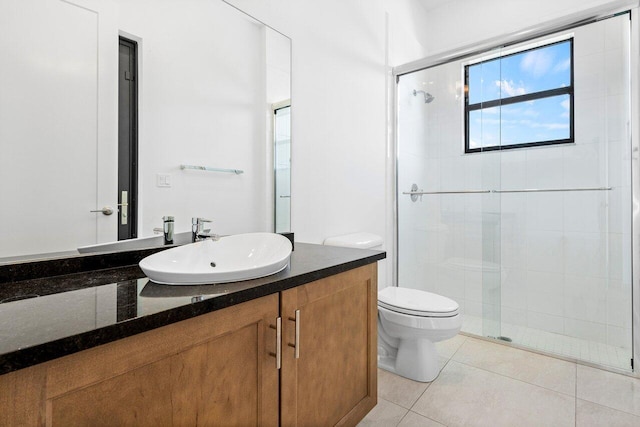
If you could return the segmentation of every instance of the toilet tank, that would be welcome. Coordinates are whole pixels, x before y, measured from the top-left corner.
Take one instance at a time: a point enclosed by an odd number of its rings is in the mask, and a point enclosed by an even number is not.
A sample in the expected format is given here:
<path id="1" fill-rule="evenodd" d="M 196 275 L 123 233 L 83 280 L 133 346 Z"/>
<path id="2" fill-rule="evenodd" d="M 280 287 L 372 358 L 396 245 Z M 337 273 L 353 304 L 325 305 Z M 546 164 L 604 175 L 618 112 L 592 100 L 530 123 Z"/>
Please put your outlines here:
<path id="1" fill-rule="evenodd" d="M 358 233 L 354 233 L 326 238 L 323 244 L 330 246 L 336 246 L 352 248 L 367 249 L 381 250 L 384 242 L 382 237 L 372 233 L 364 232 L 360 232 Z"/>

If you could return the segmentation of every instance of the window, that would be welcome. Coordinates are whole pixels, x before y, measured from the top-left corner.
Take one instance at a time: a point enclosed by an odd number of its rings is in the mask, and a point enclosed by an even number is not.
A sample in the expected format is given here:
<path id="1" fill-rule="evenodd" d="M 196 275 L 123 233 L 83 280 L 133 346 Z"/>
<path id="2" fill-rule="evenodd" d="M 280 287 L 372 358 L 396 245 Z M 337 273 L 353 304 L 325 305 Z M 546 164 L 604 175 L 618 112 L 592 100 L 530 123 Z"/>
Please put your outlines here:
<path id="1" fill-rule="evenodd" d="M 465 153 L 574 142 L 573 109 L 573 38 L 565 40 L 505 55 L 465 66 L 465 85 L 466 89 L 465 104 Z"/>

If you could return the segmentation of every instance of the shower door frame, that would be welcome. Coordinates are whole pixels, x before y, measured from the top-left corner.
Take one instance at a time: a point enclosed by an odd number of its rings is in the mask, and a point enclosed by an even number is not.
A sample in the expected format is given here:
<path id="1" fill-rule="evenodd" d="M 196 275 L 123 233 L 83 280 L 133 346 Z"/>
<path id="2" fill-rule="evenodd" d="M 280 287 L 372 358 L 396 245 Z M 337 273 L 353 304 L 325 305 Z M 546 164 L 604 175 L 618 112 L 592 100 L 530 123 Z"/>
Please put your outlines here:
<path id="1" fill-rule="evenodd" d="M 393 80 L 390 112 L 393 118 L 390 122 L 392 127 L 392 159 L 393 223 L 392 270 L 393 286 L 398 286 L 399 240 L 399 197 L 405 189 L 398 189 L 399 152 L 398 135 L 398 83 L 401 76 L 488 52 L 493 49 L 527 41 L 598 21 L 621 13 L 630 12 L 631 19 L 630 38 L 630 95 L 629 99 L 631 163 L 632 213 L 631 233 L 632 237 L 631 259 L 632 344 L 632 371 L 625 371 L 607 366 L 546 352 L 519 344 L 500 342 L 502 344 L 574 362 L 640 378 L 640 369 L 635 369 L 640 361 L 640 159 L 640 21 L 640 7 L 637 0 L 621 2 L 620 6 L 613 8 L 609 5 L 588 9 L 509 34 L 492 38 L 391 68 Z"/>

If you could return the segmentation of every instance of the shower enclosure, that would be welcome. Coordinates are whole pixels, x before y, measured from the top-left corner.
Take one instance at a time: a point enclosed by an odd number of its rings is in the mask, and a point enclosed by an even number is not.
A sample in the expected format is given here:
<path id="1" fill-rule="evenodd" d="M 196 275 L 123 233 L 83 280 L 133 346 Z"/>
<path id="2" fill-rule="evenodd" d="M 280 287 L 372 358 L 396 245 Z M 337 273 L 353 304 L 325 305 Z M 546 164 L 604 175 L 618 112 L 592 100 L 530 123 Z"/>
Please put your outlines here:
<path id="1" fill-rule="evenodd" d="M 397 73 L 397 286 L 421 289 L 450 297 L 459 303 L 464 317 L 462 332 L 508 341 L 523 347 L 622 370 L 632 370 L 632 156 L 630 126 L 630 13 L 623 13 L 533 39 L 520 41 L 472 55 Z"/>

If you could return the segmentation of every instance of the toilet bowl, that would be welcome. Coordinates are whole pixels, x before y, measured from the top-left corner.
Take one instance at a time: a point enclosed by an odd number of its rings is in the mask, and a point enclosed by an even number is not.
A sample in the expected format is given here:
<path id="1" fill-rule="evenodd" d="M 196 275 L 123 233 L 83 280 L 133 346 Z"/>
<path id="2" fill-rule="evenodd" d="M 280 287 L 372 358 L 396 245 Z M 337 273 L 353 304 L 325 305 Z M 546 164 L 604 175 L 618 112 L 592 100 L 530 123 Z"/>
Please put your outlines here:
<path id="1" fill-rule="evenodd" d="M 421 290 L 401 287 L 387 287 L 378 292 L 378 367 L 416 381 L 425 382 L 433 381 L 439 375 L 439 360 L 435 343 L 455 336 L 460 330 L 463 318 L 459 312 L 459 305 L 454 301 L 446 297 Z M 325 245 L 370 249 L 380 249 L 383 241 L 380 237 L 370 233 L 356 233 L 328 238 L 324 241 Z"/>
<path id="2" fill-rule="evenodd" d="M 388 287 L 378 292 L 378 367 L 416 381 L 425 382 L 433 381 L 439 374 L 439 359 L 435 343 L 455 336 L 460 330 L 462 323 L 462 317 L 459 312 L 459 305 L 449 298 L 421 290 L 399 287 Z"/>

